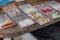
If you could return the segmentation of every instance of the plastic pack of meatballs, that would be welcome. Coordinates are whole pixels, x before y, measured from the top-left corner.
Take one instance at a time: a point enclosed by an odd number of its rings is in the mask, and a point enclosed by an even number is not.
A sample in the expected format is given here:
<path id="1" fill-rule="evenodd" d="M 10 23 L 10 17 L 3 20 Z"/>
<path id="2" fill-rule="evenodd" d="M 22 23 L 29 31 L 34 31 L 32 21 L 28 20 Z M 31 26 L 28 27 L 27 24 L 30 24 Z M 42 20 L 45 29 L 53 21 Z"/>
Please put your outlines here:
<path id="1" fill-rule="evenodd" d="M 44 14 L 50 18 L 53 19 L 60 17 L 60 14 L 51 8 L 44 4 L 42 4 L 34 6 L 38 9 Z"/>
<path id="2" fill-rule="evenodd" d="M 26 0 L 15 0 L 17 2 L 24 1 Z"/>
<path id="3" fill-rule="evenodd" d="M 21 10 L 27 14 L 30 18 L 34 20 L 41 25 L 45 24 L 46 23 L 50 22 L 50 19 L 44 15 L 40 12 L 38 11 L 39 10 L 29 4 L 25 4 L 25 5 L 18 6 Z"/>
<path id="4" fill-rule="evenodd" d="M 0 29 L 2 29 L 13 26 L 14 25 L 15 25 L 14 21 L 11 20 L 7 15 L 3 14 L 4 15 L 0 15 Z"/>
<path id="5" fill-rule="evenodd" d="M 20 5 L 18 6 L 21 10 L 27 14 L 29 14 L 29 13 L 37 11 L 37 9 L 29 4 L 23 4 L 25 5 Z"/>

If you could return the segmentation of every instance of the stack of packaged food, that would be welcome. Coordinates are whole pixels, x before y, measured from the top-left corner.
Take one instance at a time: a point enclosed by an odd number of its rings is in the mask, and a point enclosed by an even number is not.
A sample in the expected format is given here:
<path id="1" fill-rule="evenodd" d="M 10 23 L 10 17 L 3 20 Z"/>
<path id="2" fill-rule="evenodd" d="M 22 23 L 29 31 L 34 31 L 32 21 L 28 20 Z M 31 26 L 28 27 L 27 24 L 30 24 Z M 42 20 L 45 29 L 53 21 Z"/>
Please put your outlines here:
<path id="1" fill-rule="evenodd" d="M 0 0 L 0 5 L 3 6 L 4 6 L 10 3 L 10 2 L 14 2 L 14 0 L 8 0 L 10 1 L 6 0 Z"/>
<path id="2" fill-rule="evenodd" d="M 18 6 L 21 10 L 27 14 L 30 18 L 34 20 L 41 25 L 45 24 L 46 23 L 50 22 L 50 19 L 44 15 L 40 12 L 37 10 L 39 9 L 37 9 L 31 5 L 29 4 L 24 4 L 26 5 L 22 5 Z"/>
<path id="3" fill-rule="evenodd" d="M 11 20 L 8 16 L 4 14 L 5 15 L 0 15 L 0 29 L 2 29 L 15 25 L 14 21 Z"/>
<path id="4" fill-rule="evenodd" d="M 60 13 L 57 12 L 51 8 L 44 4 L 42 4 L 34 6 L 38 9 L 44 14 L 50 18 L 53 19 L 60 17 Z"/>

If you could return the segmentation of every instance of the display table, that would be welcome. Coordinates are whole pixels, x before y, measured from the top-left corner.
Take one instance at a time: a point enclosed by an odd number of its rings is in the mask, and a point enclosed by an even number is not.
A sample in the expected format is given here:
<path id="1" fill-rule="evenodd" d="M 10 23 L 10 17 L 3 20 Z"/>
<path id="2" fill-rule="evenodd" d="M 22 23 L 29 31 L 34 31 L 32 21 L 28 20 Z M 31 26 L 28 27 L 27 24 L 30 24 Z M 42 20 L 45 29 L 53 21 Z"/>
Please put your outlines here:
<path id="1" fill-rule="evenodd" d="M 55 23 L 60 21 L 60 18 L 56 18 L 58 19 L 55 19 L 52 21 L 46 24 L 42 25 L 40 25 L 36 23 L 30 26 L 23 28 L 21 28 L 17 25 L 15 25 L 12 27 L 0 30 L 0 38 L 4 38 L 11 37 L 11 38 L 19 36 L 31 31 L 33 31 L 37 29 L 42 28 Z M 2 11 L 0 11 L 0 12 L 4 12 Z M 18 4 L 20 4 L 19 2 Z M 1 6 L 0 8 L 2 8 Z"/>
<path id="2" fill-rule="evenodd" d="M 12 38 L 17 36 L 22 35 L 28 32 L 33 31 L 37 29 L 45 27 L 52 24 L 60 21 L 60 18 L 59 18 L 55 19 L 55 20 L 51 22 L 41 26 L 37 24 L 35 24 L 25 28 L 21 28 L 16 25 L 17 26 L 11 27 L 6 29 L 0 30 L 0 37 L 12 37 Z"/>

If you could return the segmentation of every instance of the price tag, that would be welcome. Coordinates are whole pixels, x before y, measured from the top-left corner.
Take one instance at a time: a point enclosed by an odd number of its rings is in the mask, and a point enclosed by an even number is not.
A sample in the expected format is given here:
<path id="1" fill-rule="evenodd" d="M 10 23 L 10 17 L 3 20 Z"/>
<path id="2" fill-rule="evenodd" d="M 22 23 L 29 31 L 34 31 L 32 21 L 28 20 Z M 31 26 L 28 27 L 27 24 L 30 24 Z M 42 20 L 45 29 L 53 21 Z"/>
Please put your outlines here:
<path id="1" fill-rule="evenodd" d="M 34 24 L 34 21 L 32 20 L 20 10 L 14 5 L 10 6 L 9 8 L 5 7 L 7 8 L 3 8 L 4 12 L 6 12 L 6 14 L 10 16 L 20 27 L 26 27 L 31 25 Z"/>
<path id="2" fill-rule="evenodd" d="M 15 23 L 6 15 L 0 15 L 0 29 L 3 29 L 14 25 Z"/>
<path id="3" fill-rule="evenodd" d="M 15 0 L 17 2 L 24 1 L 26 0 Z"/>

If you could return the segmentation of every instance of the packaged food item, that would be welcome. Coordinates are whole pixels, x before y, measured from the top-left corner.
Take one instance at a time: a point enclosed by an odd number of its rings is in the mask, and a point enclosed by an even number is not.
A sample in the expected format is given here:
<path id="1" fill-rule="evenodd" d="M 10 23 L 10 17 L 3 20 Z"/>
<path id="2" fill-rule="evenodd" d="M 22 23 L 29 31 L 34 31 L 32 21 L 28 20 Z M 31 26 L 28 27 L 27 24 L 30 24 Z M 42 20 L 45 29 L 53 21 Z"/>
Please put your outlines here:
<path id="1" fill-rule="evenodd" d="M 30 17 L 34 20 L 41 25 L 45 24 L 49 22 L 51 22 L 51 20 L 50 19 L 39 12 L 37 12 L 29 14 L 29 18 Z"/>
<path id="2" fill-rule="evenodd" d="M 0 15 L 0 29 L 2 29 L 13 26 L 14 25 L 16 24 L 8 17 L 8 16 L 4 14 L 5 15 Z"/>
<path id="3" fill-rule="evenodd" d="M 6 12 L 6 14 L 10 16 L 19 26 L 23 28 L 24 27 L 26 27 L 34 24 L 35 22 L 32 20 L 20 10 L 14 5 L 10 5 L 12 6 L 7 7 L 9 6 L 3 8 L 4 12 Z"/>
<path id="4" fill-rule="evenodd" d="M 48 1 L 50 2 L 45 2 L 45 4 L 51 7 L 56 10 L 60 11 L 60 3 L 59 3 L 55 1 Z"/>
<path id="5" fill-rule="evenodd" d="M 44 3 L 48 5 L 48 6 L 51 5 L 51 6 L 56 5 L 59 3 L 55 1 L 49 1 Z"/>
<path id="6" fill-rule="evenodd" d="M 37 9 L 31 5 L 29 4 L 23 4 L 25 5 L 20 5 L 18 6 L 21 10 L 27 14 L 29 14 L 29 13 L 37 11 Z"/>
<path id="7" fill-rule="evenodd" d="M 41 12 L 50 18 L 53 19 L 60 17 L 60 14 L 51 8 L 45 5 L 45 4 L 42 4 L 34 6 L 41 11 Z M 52 15 L 53 17 L 51 17 Z M 58 15 L 57 16 L 57 14 L 58 14 Z M 54 16 L 54 15 L 55 15 L 56 16 Z"/>
<path id="8" fill-rule="evenodd" d="M 34 7 L 29 4 L 27 4 L 19 6 L 20 9 L 27 14 L 30 18 L 34 20 L 41 25 L 45 24 L 46 23 L 50 22 L 50 19 L 46 17 L 42 14 L 40 13 L 42 12 L 40 12 Z M 27 10 L 28 10 L 28 11 L 27 12 Z"/>
<path id="9" fill-rule="evenodd" d="M 30 33 L 26 33 L 26 34 L 19 36 L 23 39 L 21 40 L 38 40 L 35 36 Z"/>
<path id="10" fill-rule="evenodd" d="M 54 12 L 48 16 L 53 19 L 58 18 L 60 17 L 60 13 L 56 12 Z"/>
<path id="11" fill-rule="evenodd" d="M 30 0 L 25 0 L 28 2 L 36 2 L 40 0 L 32 0 L 34 1 Z"/>
<path id="12" fill-rule="evenodd" d="M 6 0 L 0 0 L 0 5 L 4 6 L 11 2 L 15 1 L 13 0 L 8 0 L 10 1 Z"/>
<path id="13" fill-rule="evenodd" d="M 26 0 L 26 2 L 27 2 L 34 6 L 39 4 L 43 2 L 49 1 L 51 0 Z"/>

